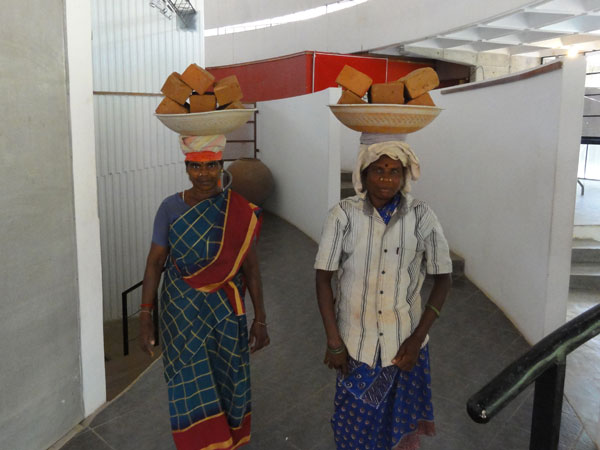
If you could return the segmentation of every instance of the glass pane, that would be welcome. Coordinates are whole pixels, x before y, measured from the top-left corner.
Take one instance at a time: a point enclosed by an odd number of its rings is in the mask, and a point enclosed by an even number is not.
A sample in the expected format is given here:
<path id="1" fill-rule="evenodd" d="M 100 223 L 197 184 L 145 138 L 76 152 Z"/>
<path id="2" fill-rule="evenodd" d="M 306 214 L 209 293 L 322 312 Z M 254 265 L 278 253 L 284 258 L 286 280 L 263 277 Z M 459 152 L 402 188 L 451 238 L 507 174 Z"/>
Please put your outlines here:
<path id="1" fill-rule="evenodd" d="M 600 72 L 600 52 L 596 51 L 595 52 L 591 52 L 586 54 L 586 63 L 587 61 L 586 71 L 587 73 L 594 72 Z"/>
<path id="2" fill-rule="evenodd" d="M 587 160 L 585 166 L 585 178 L 590 179 L 600 180 L 600 145 L 589 145 L 588 147 Z"/>
<path id="3" fill-rule="evenodd" d="M 585 161 L 587 144 L 581 144 L 580 147 L 579 161 L 578 166 L 578 170 L 577 177 L 580 178 L 585 178 Z"/>
<path id="4" fill-rule="evenodd" d="M 600 74 L 596 74 L 592 75 L 586 75 L 585 86 L 588 87 L 600 87 Z"/>

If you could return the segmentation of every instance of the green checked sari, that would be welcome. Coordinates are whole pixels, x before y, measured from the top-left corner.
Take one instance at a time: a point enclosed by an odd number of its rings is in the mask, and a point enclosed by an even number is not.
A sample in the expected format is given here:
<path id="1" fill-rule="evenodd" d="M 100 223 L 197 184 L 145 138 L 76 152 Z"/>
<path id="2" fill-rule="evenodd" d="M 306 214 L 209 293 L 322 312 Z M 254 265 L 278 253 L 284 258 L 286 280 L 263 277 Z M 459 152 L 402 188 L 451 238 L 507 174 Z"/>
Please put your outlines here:
<path id="1" fill-rule="evenodd" d="M 182 215 L 169 227 L 170 256 L 167 265 L 161 298 L 161 331 L 164 348 L 163 357 L 164 373 L 168 386 L 169 404 L 173 437 L 178 449 L 192 450 L 233 449 L 249 442 L 251 408 L 248 333 L 243 301 L 244 283 L 241 267 L 245 257 L 259 230 L 258 209 L 233 191 L 227 190 L 215 196 L 200 202 Z"/>

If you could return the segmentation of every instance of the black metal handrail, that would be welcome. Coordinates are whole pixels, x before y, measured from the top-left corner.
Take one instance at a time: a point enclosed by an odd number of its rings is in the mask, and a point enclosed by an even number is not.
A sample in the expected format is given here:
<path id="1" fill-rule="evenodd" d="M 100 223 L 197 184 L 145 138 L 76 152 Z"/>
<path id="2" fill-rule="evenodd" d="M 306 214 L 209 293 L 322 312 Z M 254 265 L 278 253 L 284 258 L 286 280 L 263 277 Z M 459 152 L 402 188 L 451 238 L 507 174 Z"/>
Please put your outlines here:
<path id="1" fill-rule="evenodd" d="M 530 450 L 554 450 L 558 448 L 567 355 L 580 346 L 600 333 L 600 303 L 565 324 L 544 338 L 506 368 L 467 401 L 467 410 L 472 419 L 479 423 L 487 423 L 512 400 L 532 383 L 535 382 L 535 386 L 530 443 Z"/>
<path id="2" fill-rule="evenodd" d="M 123 344 L 123 348 L 124 356 L 127 356 L 129 353 L 129 341 L 128 318 L 128 311 L 127 298 L 128 294 L 143 285 L 143 280 L 142 280 L 128 288 L 121 293 L 122 305 L 122 322 Z M 154 330 L 155 346 L 159 345 L 158 318 L 158 313 L 156 308 L 151 316 L 153 316 Z M 164 266 L 161 273 L 165 270 Z M 157 307 L 159 305 L 154 305 Z"/>

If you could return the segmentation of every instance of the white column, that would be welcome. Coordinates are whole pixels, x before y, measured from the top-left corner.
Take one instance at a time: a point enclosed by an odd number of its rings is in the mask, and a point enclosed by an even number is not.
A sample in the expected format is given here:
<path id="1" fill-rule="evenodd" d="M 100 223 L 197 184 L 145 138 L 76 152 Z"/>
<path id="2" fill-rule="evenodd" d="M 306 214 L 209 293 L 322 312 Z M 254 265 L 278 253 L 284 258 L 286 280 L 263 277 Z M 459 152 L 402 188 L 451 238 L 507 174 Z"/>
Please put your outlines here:
<path id="1" fill-rule="evenodd" d="M 88 416 L 104 403 L 106 399 L 103 335 L 101 254 L 97 197 L 92 74 L 91 17 L 91 7 L 90 0 L 66 0 L 66 18 L 67 76 L 69 84 L 69 99 L 73 171 L 77 258 L 80 338 L 81 350 L 81 375 L 84 409 L 84 416 Z"/>

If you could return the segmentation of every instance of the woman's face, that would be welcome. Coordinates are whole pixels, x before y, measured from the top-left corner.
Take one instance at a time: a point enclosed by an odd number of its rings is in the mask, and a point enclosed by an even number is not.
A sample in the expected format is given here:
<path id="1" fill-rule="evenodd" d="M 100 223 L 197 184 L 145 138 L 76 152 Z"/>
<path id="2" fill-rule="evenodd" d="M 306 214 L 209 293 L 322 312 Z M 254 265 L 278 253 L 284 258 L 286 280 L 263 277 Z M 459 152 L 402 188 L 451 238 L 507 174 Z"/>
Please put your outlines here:
<path id="1" fill-rule="evenodd" d="M 186 171 L 194 188 L 204 193 L 208 193 L 220 190 L 220 179 L 222 168 L 221 161 L 213 161 L 199 162 L 189 161 L 186 166 Z"/>
<path id="2" fill-rule="evenodd" d="M 383 154 L 377 161 L 370 164 L 366 170 L 366 175 L 364 181 L 365 188 L 374 206 L 381 207 L 391 200 L 394 196 L 404 185 L 404 176 L 403 165 L 399 160 L 395 160 Z"/>

